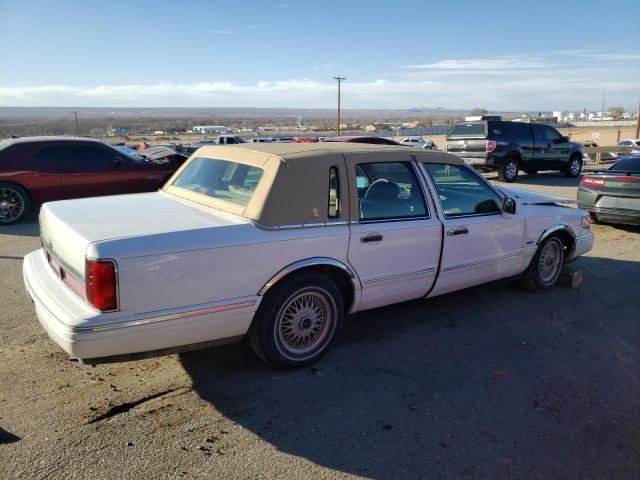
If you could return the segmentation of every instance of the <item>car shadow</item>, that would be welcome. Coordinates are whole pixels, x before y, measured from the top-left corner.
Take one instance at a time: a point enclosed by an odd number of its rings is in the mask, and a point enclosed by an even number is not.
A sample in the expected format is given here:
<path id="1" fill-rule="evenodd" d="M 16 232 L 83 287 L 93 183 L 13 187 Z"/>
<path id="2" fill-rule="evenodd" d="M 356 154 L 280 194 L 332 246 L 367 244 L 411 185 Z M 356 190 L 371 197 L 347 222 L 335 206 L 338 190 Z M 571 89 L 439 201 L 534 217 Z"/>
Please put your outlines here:
<path id="1" fill-rule="evenodd" d="M 36 216 L 30 215 L 22 222 L 16 224 L 4 226 L 0 226 L 0 235 L 27 236 L 35 237 L 40 235 L 39 228 L 39 224 Z"/>
<path id="2" fill-rule="evenodd" d="M 0 427 L 0 445 L 18 442 L 21 438 L 7 431 Z"/>
<path id="3" fill-rule="evenodd" d="M 199 396 L 226 417 L 281 451 L 340 472 L 381 479 L 439 477 L 472 478 L 570 476 L 586 468 L 596 475 L 604 473 L 602 459 L 631 454 L 640 446 L 638 439 L 607 416 L 612 411 L 638 404 L 640 385 L 638 373 L 640 333 L 635 326 L 640 287 L 624 284 L 638 267 L 636 262 L 584 257 L 572 264 L 584 270 L 585 283 L 577 289 L 557 288 L 543 295 L 526 292 L 512 282 L 493 283 L 422 301 L 415 301 L 360 313 L 346 321 L 341 337 L 330 353 L 311 368 L 286 372 L 273 370 L 262 364 L 245 344 L 181 354 L 179 358 Z M 603 438 L 591 439 L 587 423 L 593 420 L 609 426 Z M 634 409 L 626 424 L 640 427 L 640 408 Z M 616 318 L 601 323 L 600 319 L 611 317 L 610 305 L 617 305 Z M 576 305 L 589 304 L 576 315 Z"/>

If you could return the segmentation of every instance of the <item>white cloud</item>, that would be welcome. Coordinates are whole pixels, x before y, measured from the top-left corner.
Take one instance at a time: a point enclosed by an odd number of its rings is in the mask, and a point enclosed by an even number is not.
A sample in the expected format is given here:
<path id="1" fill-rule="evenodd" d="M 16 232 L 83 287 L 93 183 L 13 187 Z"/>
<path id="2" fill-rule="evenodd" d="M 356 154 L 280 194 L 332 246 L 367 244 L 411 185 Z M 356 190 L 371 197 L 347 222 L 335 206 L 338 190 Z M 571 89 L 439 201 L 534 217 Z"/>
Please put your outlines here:
<path id="1" fill-rule="evenodd" d="M 344 108 L 407 108 L 428 106 L 465 109 L 479 104 L 495 110 L 548 110 L 561 109 L 576 110 L 599 108 L 602 92 L 606 89 L 608 105 L 619 104 L 628 109 L 636 109 L 640 64 L 627 59 L 639 52 L 616 52 L 582 51 L 567 53 L 532 54 L 470 59 L 449 59 L 394 69 L 371 80 L 359 81 L 341 66 L 349 79 L 342 84 Z M 70 86 L 66 85 L 0 86 L 0 105 L 11 106 L 86 106 L 265 107 L 333 108 L 335 104 L 336 84 L 329 79 L 318 81 L 306 78 L 241 83 L 226 81 L 208 81 L 188 83 L 155 82 L 147 84 Z M 317 72 L 340 66 L 327 63 L 307 67 Z"/>
<path id="2" fill-rule="evenodd" d="M 213 33 L 221 35 L 227 35 L 232 34 L 232 31 L 226 30 L 216 30 L 211 33 Z"/>

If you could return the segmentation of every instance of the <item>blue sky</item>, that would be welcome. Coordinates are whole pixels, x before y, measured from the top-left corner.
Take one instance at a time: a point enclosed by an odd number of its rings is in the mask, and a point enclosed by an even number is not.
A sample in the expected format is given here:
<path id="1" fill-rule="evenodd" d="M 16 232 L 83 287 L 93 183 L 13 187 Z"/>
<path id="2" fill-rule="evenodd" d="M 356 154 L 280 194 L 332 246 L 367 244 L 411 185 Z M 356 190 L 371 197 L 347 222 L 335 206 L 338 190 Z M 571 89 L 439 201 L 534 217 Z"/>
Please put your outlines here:
<path id="1" fill-rule="evenodd" d="M 400 108 L 423 107 L 469 108 L 480 106 L 498 110 L 598 109 L 605 89 L 607 105 L 621 105 L 634 110 L 640 97 L 640 0 L 578 1 L 413 1 L 397 2 L 276 0 L 272 1 L 146 1 L 0 0 L 0 106 L 249 107 L 333 108 L 335 101 L 335 74 L 344 75 L 344 108 Z"/>

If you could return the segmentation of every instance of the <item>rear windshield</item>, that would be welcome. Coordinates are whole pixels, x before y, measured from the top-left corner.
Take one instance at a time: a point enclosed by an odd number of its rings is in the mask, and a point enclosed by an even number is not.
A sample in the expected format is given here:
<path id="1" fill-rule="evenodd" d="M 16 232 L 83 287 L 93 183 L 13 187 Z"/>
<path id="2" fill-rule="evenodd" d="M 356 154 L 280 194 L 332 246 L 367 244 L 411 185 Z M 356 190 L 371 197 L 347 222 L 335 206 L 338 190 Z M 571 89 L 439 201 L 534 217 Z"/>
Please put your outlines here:
<path id="1" fill-rule="evenodd" d="M 200 157 L 196 157 L 190 161 L 186 167 L 174 181 L 171 186 L 176 187 L 242 206 L 246 206 L 251 198 L 263 174 L 263 169 L 230 161 Z"/>
<path id="2" fill-rule="evenodd" d="M 616 163 L 610 167 L 610 170 L 618 171 L 633 172 L 640 172 L 640 155 L 629 155 L 623 157 Z"/>
<path id="3" fill-rule="evenodd" d="M 450 137 L 486 137 L 486 122 L 467 122 L 465 123 L 457 123 L 452 127 L 447 136 Z"/>

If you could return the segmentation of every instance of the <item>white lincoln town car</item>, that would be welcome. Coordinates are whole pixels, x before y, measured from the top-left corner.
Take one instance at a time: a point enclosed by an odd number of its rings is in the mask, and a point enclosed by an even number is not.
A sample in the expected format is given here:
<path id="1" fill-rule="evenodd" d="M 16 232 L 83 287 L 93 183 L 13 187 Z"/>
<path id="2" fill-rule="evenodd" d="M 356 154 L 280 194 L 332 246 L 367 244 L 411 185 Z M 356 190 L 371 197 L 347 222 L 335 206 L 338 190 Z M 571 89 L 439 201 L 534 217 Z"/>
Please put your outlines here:
<path id="1" fill-rule="evenodd" d="M 200 147 L 159 192 L 59 201 L 44 204 L 40 214 L 42 248 L 24 257 L 24 280 L 39 320 L 48 333 L 69 355 L 88 364 L 119 361 L 238 341 L 246 336 L 259 356 L 275 368 L 294 368 L 310 364 L 324 354 L 335 339 L 346 314 L 414 299 L 431 297 L 502 278 L 517 277 L 525 288 L 542 292 L 555 286 L 564 263 L 590 250 L 593 242 L 588 213 L 562 204 L 565 199 L 509 189 L 497 189 L 455 155 L 401 147 L 341 143 L 289 144 L 265 143 L 246 146 Z"/>

